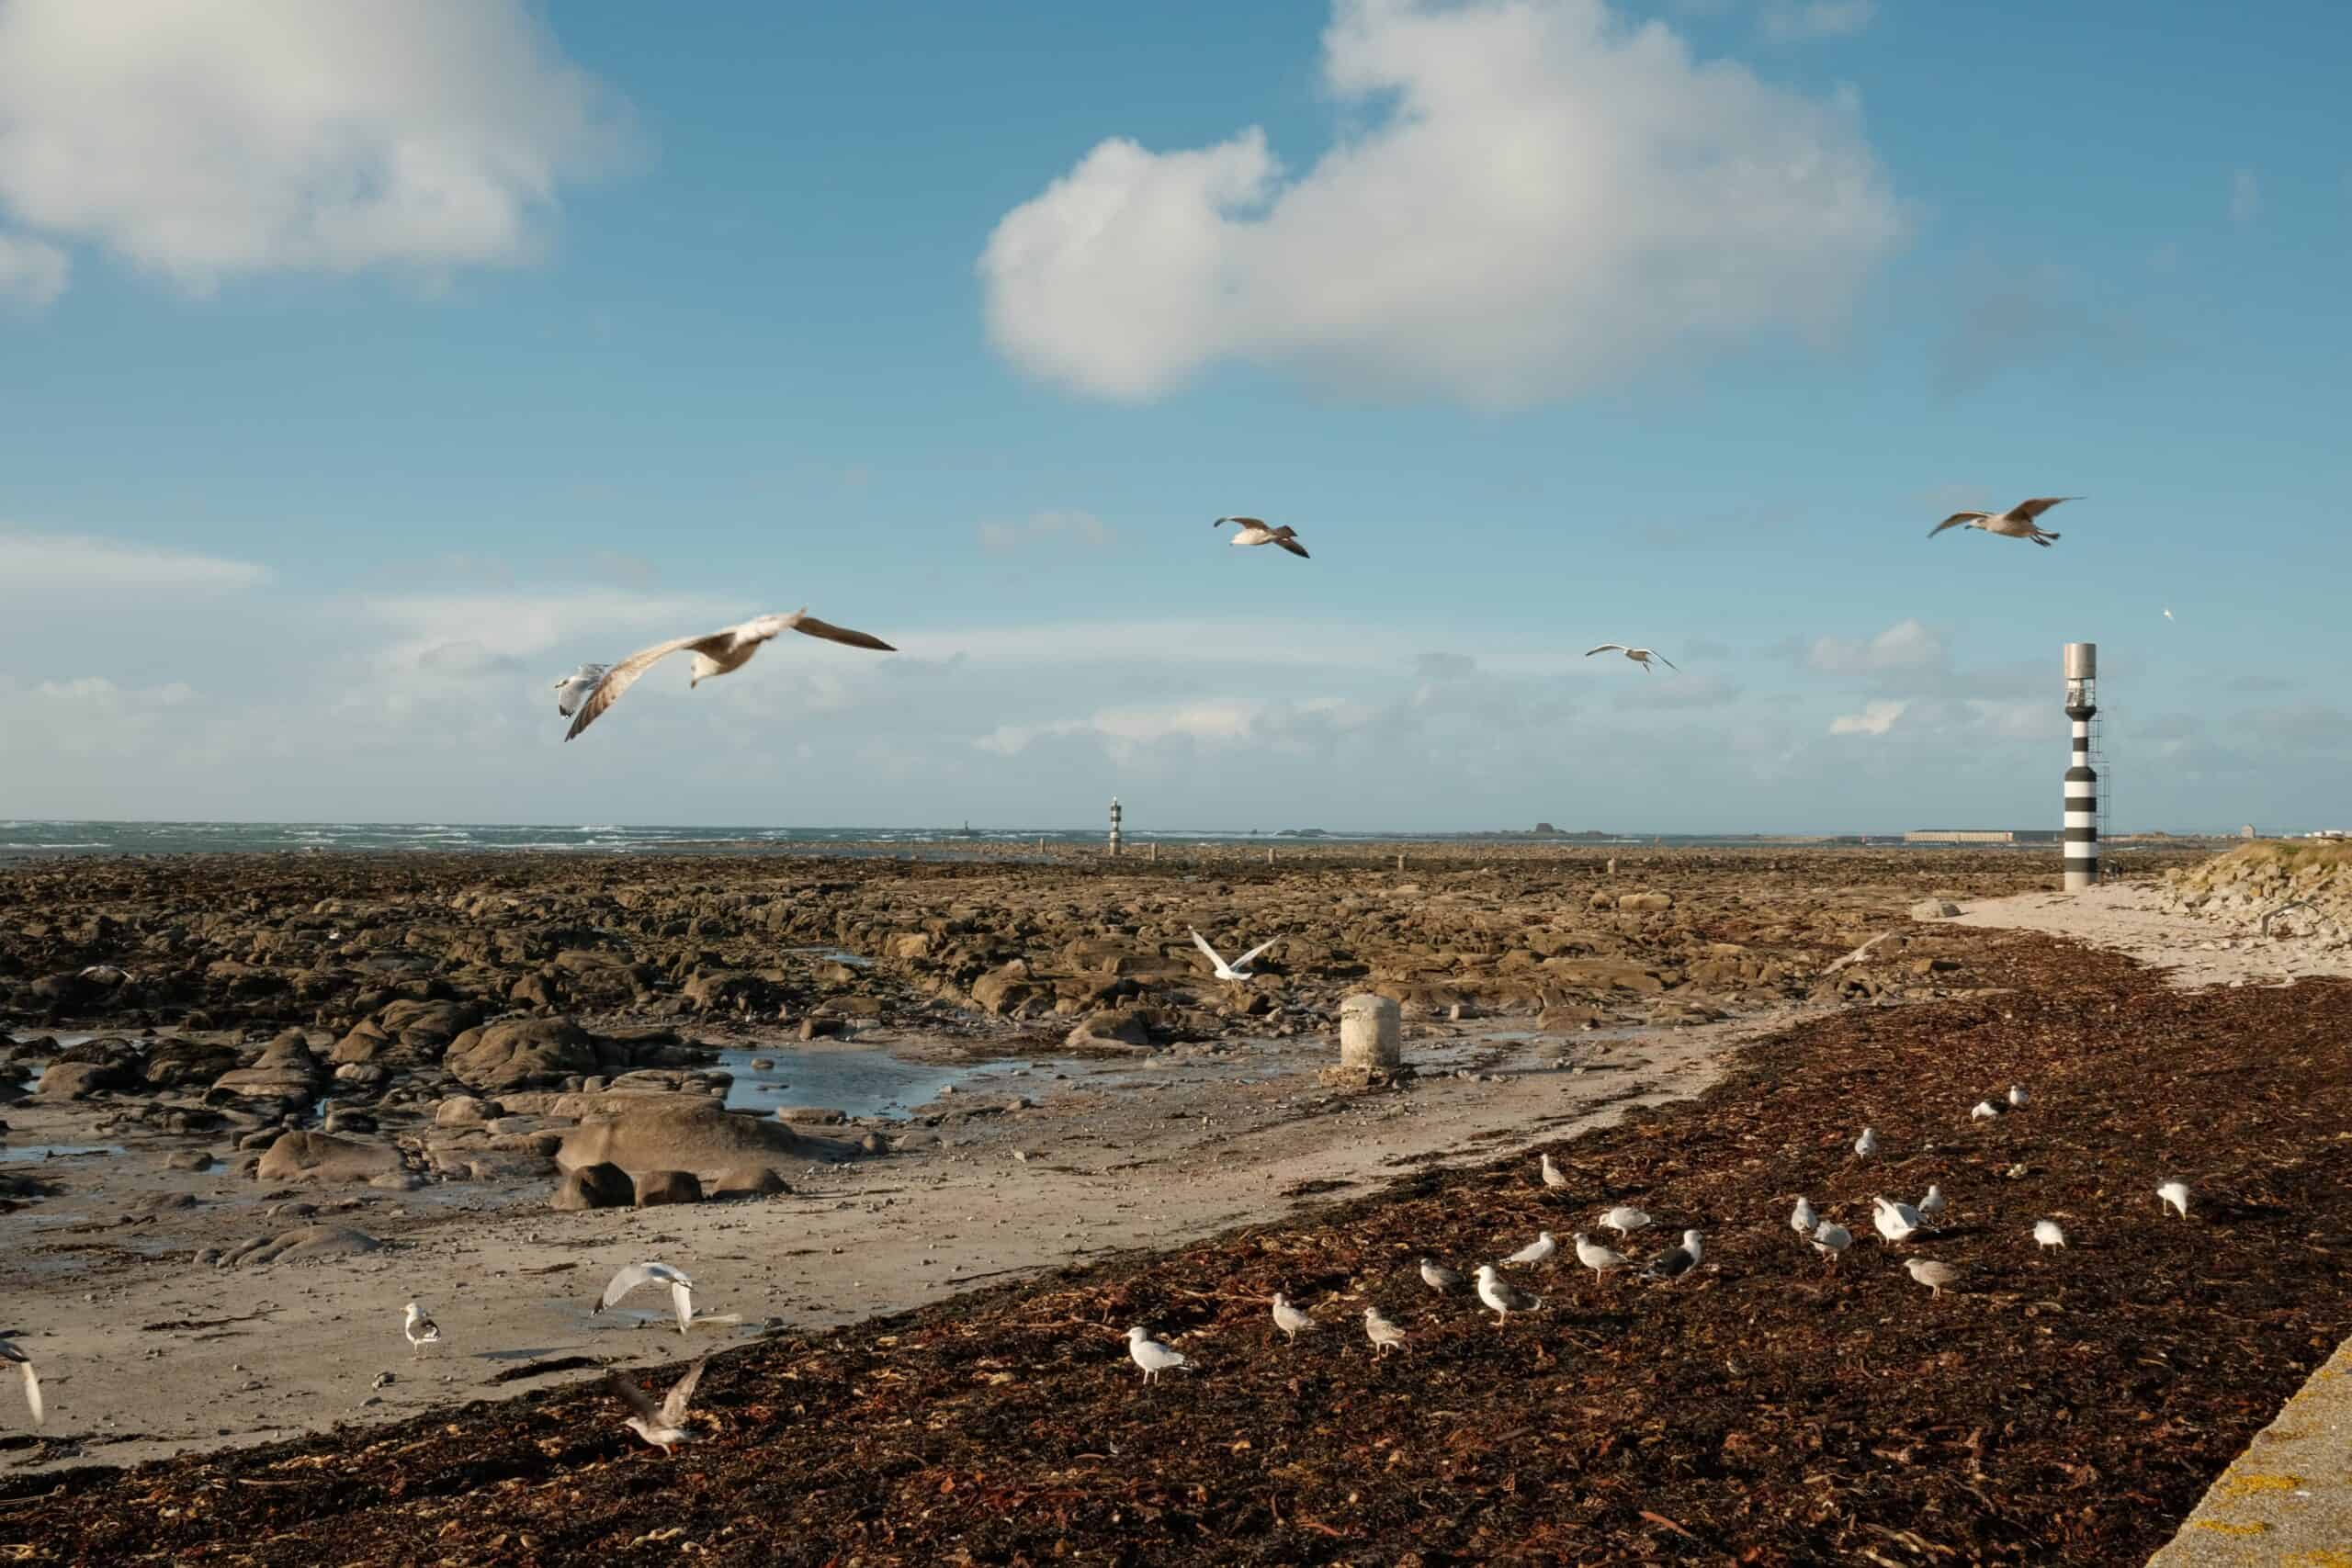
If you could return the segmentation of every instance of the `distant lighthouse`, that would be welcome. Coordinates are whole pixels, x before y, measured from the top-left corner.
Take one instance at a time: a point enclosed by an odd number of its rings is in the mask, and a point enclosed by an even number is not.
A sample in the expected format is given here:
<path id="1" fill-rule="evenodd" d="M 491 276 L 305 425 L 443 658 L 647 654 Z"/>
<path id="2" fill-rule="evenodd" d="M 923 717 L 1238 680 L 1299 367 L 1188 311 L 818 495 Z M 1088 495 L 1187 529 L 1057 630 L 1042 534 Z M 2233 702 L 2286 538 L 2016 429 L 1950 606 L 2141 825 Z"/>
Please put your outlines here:
<path id="1" fill-rule="evenodd" d="M 1123 810 L 1119 801 L 1115 796 L 1110 806 L 1110 819 L 1108 847 L 1110 855 L 1114 858 L 1120 854 L 1122 843 L 1122 825 Z"/>
<path id="2" fill-rule="evenodd" d="M 2098 775 L 2091 764 L 2091 723 L 2098 711 L 2096 694 L 2096 644 L 2083 642 L 2066 644 L 2064 652 L 2066 711 L 2072 725 L 2071 764 L 2065 774 L 2064 813 L 2064 887 L 2069 891 L 2086 890 L 2098 884 Z"/>

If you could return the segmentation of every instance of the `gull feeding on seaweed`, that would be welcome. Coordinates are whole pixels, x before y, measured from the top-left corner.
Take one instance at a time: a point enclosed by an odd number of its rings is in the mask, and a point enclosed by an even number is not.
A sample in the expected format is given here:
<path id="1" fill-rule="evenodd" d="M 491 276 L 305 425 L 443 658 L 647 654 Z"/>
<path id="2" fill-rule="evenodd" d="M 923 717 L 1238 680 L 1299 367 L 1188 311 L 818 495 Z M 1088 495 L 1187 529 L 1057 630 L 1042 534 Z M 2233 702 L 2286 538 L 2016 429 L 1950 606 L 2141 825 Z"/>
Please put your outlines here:
<path id="1" fill-rule="evenodd" d="M 692 651 L 690 687 L 738 670 L 747 663 L 763 644 L 787 630 L 858 648 L 888 652 L 896 651 L 890 645 L 865 633 L 830 624 L 808 615 L 805 606 L 790 615 L 766 615 L 709 634 L 673 639 L 641 649 L 603 671 L 582 696 L 573 695 L 579 710 L 564 738 L 567 741 L 579 736 L 626 693 L 651 666 L 675 652 Z M 560 694 L 595 666 L 585 666 L 558 684 Z"/>
<path id="2" fill-rule="evenodd" d="M 1647 1227 L 1654 1223 L 1650 1215 L 1637 1207 L 1624 1205 L 1611 1208 L 1600 1217 L 1600 1224 L 1613 1230 L 1623 1236 Z"/>
<path id="3" fill-rule="evenodd" d="M 2182 1219 L 2188 1217 L 2191 1192 L 2186 1184 L 2177 1180 L 2163 1183 L 2156 1190 L 2161 1205 L 2173 1208 Z"/>
<path id="4" fill-rule="evenodd" d="M 2041 1250 L 2064 1249 L 2068 1244 L 2065 1233 L 2055 1220 L 2042 1219 L 2036 1223 L 2032 1230 L 2032 1237 Z"/>
<path id="5" fill-rule="evenodd" d="M 1697 1229 L 1684 1231 L 1680 1245 L 1649 1263 L 1642 1271 L 1644 1278 L 1655 1280 L 1670 1280 L 1679 1279 L 1695 1269 L 1703 1258 L 1702 1234 Z"/>
<path id="6" fill-rule="evenodd" d="M 1575 1253 L 1579 1262 L 1595 1272 L 1597 1278 L 1605 1276 L 1607 1270 L 1626 1266 L 1630 1260 L 1619 1252 L 1589 1240 L 1584 1233 L 1577 1233 L 1573 1238 Z"/>
<path id="7" fill-rule="evenodd" d="M 1463 1284 L 1464 1279 L 1459 1272 L 1427 1257 L 1419 1258 L 1419 1272 L 1424 1283 L 1430 1289 L 1440 1293 L 1447 1293 Z"/>
<path id="8" fill-rule="evenodd" d="M 1846 1227 L 1824 1219 L 1811 1235 L 1812 1245 L 1833 1265 L 1851 1245 L 1852 1235 Z"/>

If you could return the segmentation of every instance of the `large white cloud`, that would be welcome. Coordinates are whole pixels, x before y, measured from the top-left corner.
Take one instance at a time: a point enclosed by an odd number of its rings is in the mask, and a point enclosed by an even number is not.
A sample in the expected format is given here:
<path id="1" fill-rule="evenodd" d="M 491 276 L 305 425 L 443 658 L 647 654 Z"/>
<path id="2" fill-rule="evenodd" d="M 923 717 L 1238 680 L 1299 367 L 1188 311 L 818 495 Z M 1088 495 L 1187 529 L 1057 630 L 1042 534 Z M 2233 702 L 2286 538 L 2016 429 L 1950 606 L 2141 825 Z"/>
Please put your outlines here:
<path id="1" fill-rule="evenodd" d="M 1352 389 L 1440 394 L 1487 406 L 1516 404 L 1612 380 L 1662 357 L 1784 331 L 1822 333 L 1842 320 L 1870 269 L 1900 238 L 1903 218 L 1846 98 L 1821 100 L 1766 83 L 1734 61 L 1700 61 L 1666 24 L 1623 22 L 1600 0 L 1338 0 L 1322 62 L 1326 85 L 1363 129 L 1349 131 L 1306 173 L 1288 179 L 1255 128 L 1208 148 L 1159 153 L 1115 136 L 999 223 L 979 260 L 989 335 L 1001 351 L 1033 372 L 1106 398 L 1148 399 L 1214 364 L 1239 359 L 1285 367 Z"/>
<path id="2" fill-rule="evenodd" d="M 443 268 L 528 260 L 562 181 L 605 167 L 628 141 L 618 102 L 593 77 L 570 62 L 520 0 L 0 0 L 0 205 L 19 227 L 59 241 L 92 243 L 199 291 L 232 276 L 281 269 Z M 64 278 L 53 265 L 39 286 L 53 295 Z M 10 276 L 9 249 L 0 248 L 0 285 Z"/>

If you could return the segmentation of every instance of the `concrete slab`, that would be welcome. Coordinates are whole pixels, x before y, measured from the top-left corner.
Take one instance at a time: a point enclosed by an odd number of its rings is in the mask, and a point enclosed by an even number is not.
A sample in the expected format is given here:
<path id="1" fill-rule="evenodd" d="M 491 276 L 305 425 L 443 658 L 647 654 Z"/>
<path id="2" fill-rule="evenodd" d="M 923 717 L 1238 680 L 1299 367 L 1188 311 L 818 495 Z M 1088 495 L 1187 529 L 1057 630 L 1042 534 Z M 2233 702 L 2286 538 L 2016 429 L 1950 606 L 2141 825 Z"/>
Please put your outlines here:
<path id="1" fill-rule="evenodd" d="M 2279 1415 L 2213 1484 L 2174 1540 L 2150 1560 L 2149 1568 L 2352 1568 L 2352 1341 L 2346 1342 L 2287 1404 Z"/>

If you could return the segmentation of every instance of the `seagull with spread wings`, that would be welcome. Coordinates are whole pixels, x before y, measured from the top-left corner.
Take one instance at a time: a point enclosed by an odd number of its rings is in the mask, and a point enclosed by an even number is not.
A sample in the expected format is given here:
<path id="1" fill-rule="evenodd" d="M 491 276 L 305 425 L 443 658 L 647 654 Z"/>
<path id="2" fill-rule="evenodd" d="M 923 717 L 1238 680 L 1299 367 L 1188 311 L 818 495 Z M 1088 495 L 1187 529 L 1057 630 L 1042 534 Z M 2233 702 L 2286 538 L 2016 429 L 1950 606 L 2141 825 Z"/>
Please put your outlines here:
<path id="1" fill-rule="evenodd" d="M 736 671 L 749 661 L 762 645 L 786 630 L 864 649 L 889 652 L 896 649 L 875 637 L 810 617 L 805 608 L 791 614 L 764 615 L 707 635 L 673 639 L 640 650 L 591 678 L 594 666 L 587 664 L 557 684 L 560 712 L 567 701 L 577 703 L 578 710 L 565 739 L 574 739 L 621 697 L 653 664 L 680 650 L 693 652 L 690 686 Z M 582 697 L 577 691 L 582 680 L 592 680 Z"/>
<path id="2" fill-rule="evenodd" d="M 2028 539 L 2045 547 L 2060 537 L 2058 534 L 2041 529 L 2035 520 L 2046 511 L 2064 502 L 2081 497 L 2030 498 L 1998 514 L 1977 511 L 1963 511 L 1952 514 L 1930 531 L 1929 537 L 1956 526 L 1971 527 L 2003 536 Z"/>
<path id="3" fill-rule="evenodd" d="M 1188 927 L 1193 942 L 1213 964 L 1216 977 L 1224 981 L 1240 983 L 1256 977 L 1249 967 L 1252 961 L 1281 941 L 1279 937 L 1253 948 L 1229 963 L 1195 930 Z"/>
<path id="4" fill-rule="evenodd" d="M 1650 661 L 1654 659 L 1672 670 L 1679 669 L 1655 649 L 1644 647 L 1634 647 L 1610 641 L 1589 649 L 1585 657 L 1589 658 L 1608 651 L 1620 651 L 1642 668 L 1645 673 L 1650 672 Z"/>
<path id="5" fill-rule="evenodd" d="M 1311 558 L 1307 550 L 1297 542 L 1294 527 L 1287 525 L 1273 527 L 1257 518 L 1236 515 L 1216 519 L 1212 527 L 1230 523 L 1237 525 L 1237 533 L 1229 541 L 1230 547 L 1251 547 L 1272 544 L 1302 558 Z"/>
<path id="6" fill-rule="evenodd" d="M 692 1434 L 684 1428 L 693 1395 L 705 1370 L 708 1357 L 696 1359 L 672 1388 L 659 1407 L 634 1381 L 616 1370 L 607 1374 L 608 1386 L 634 1411 L 625 1423 L 648 1443 L 662 1450 L 666 1456 L 673 1457 L 674 1445 L 692 1440 Z"/>
<path id="7" fill-rule="evenodd" d="M 593 1313 L 600 1314 L 618 1304 L 628 1294 L 647 1283 L 667 1284 L 682 1336 L 687 1333 L 693 1317 L 692 1296 L 693 1281 L 684 1272 L 664 1263 L 653 1261 L 632 1264 L 622 1268 L 611 1278 Z"/>

